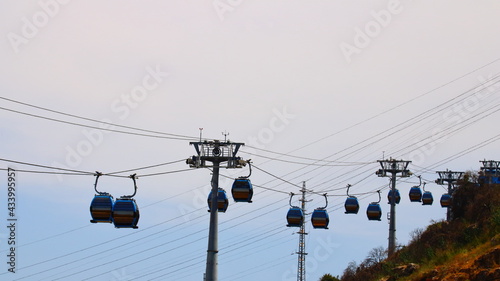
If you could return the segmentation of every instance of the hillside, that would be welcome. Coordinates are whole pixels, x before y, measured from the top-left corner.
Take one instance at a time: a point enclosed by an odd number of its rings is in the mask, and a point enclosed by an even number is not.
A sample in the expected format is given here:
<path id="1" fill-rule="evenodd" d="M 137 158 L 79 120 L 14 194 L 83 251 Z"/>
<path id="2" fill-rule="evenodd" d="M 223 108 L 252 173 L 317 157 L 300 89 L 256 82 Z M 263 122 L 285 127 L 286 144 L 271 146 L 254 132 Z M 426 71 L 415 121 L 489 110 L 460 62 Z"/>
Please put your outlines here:
<path id="1" fill-rule="evenodd" d="M 500 280 L 500 185 L 480 183 L 478 175 L 468 172 L 457 185 L 453 198 L 452 206 L 453 218 L 450 222 L 444 221 L 436 222 L 428 226 L 426 230 L 418 229 L 412 233 L 412 239 L 408 245 L 402 247 L 392 256 L 386 259 L 377 249 L 372 250 L 366 260 L 359 265 L 353 262 L 345 270 L 340 280 L 345 281 L 390 281 L 394 280 L 413 281 L 447 280 L 462 281 L 481 281 Z"/>

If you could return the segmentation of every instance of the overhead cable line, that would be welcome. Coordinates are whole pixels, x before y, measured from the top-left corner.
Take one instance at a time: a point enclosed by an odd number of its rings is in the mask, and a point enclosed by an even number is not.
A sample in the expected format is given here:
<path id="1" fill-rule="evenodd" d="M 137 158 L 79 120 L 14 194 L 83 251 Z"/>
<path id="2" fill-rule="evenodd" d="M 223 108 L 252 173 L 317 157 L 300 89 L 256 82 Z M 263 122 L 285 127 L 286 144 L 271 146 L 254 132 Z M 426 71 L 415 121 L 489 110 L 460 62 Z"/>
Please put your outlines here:
<path id="1" fill-rule="evenodd" d="M 486 67 L 499 61 L 500 61 L 500 57 L 494 60 L 473 70 L 454 79 L 433 89 L 422 94 L 412 99 L 406 101 L 396 106 L 386 110 L 373 116 L 340 130 L 322 138 L 293 150 L 290 152 L 294 152 L 312 145 L 319 142 L 323 140 L 339 134 L 343 132 L 358 126 L 369 121 L 385 114 L 405 105 L 425 96 L 453 83 L 465 77 Z"/>
<path id="2" fill-rule="evenodd" d="M 14 110 L 2 107 L 0 107 L 1 110 L 3 110 L 19 114 L 28 116 L 47 120 L 66 124 L 83 127 L 99 130 L 112 132 L 125 134 L 145 137 L 165 139 L 182 140 L 186 141 L 187 140 L 192 140 L 195 138 L 188 137 L 190 138 L 184 137 L 173 137 L 158 135 L 131 132 L 100 127 L 96 126 L 88 125 L 67 121 L 57 119 L 43 116 Z"/>
<path id="3" fill-rule="evenodd" d="M 63 168 L 30 163 L 8 159 L 0 158 L 0 161 L 37 167 L 48 169 L 65 171 L 67 172 L 55 172 L 43 171 L 25 170 L 15 169 L 20 172 L 33 173 L 46 174 L 67 175 L 94 176 L 95 172 L 82 171 Z M 126 178 L 128 178 L 131 176 L 118 175 L 116 174 L 130 171 L 134 171 L 152 168 L 180 162 L 181 160 L 171 162 L 163 163 L 155 165 L 122 171 L 110 173 L 104 173 L 101 175 L 106 176 Z M 181 169 L 179 170 L 153 173 L 147 174 L 142 174 L 136 176 L 138 177 L 146 177 L 162 175 L 183 172 L 188 171 L 193 169 Z M 0 168 L 0 170 L 7 170 L 6 168 Z"/>
<path id="4" fill-rule="evenodd" d="M 64 171 L 69 172 L 86 175 L 94 175 L 94 173 L 92 172 L 82 171 L 70 169 L 62 168 L 58 167 L 54 167 L 43 165 L 25 162 L 13 160 L 8 159 L 0 158 L 0 161 L 24 165 L 36 167 L 49 169 L 56 170 Z"/>
<path id="5" fill-rule="evenodd" d="M 87 250 L 105 245 L 115 241 L 118 239 L 114 238 L 76 251 L 75 251 L 62 255 L 46 260 L 35 263 L 18 269 L 18 270 L 22 270 L 53 261 L 73 255 Z M 39 271 L 34 273 L 30 275 L 24 276 L 19 279 L 22 279 L 30 277 L 56 269 L 83 260 L 81 259 L 93 258 L 95 257 L 95 253 L 84 258 L 79 258 L 76 260 L 69 262 L 64 263 L 66 264 L 60 264 L 55 267 L 50 268 Z M 170 219 L 143 229 L 136 232 L 131 232 L 125 235 L 118 238 L 121 239 L 135 235 L 136 235 L 148 230 L 166 223 L 176 220 L 177 218 Z M 165 231 L 169 230 L 174 227 L 169 227 L 168 229 L 161 230 L 149 235 L 155 235 Z M 129 243 L 125 243 L 115 248 L 129 245 Z M 199 209 L 192 212 L 193 213 L 199 211 Z M 188 223 L 190 222 L 188 221 L 180 224 Z M 102 250 L 100 253 L 104 253 Z"/>
<path id="6" fill-rule="evenodd" d="M 271 176 L 276 178 L 277 179 L 294 186 L 297 187 L 301 188 L 302 187 L 298 185 L 288 181 L 271 173 L 264 170 L 254 165 L 253 166 L 253 167 Z"/>
<path id="7" fill-rule="evenodd" d="M 284 162 L 294 164 L 304 165 L 311 166 L 332 167 L 345 166 L 357 166 L 367 164 L 368 162 L 347 162 L 344 163 L 340 162 L 317 159 L 307 158 L 316 162 L 310 163 L 301 162 L 295 161 L 287 160 L 271 157 L 253 153 L 243 150 L 241 150 L 242 153 L 246 153 L 252 155 L 268 159 L 275 161 Z M 317 164 L 317 162 L 334 163 L 340 163 L 338 164 Z M 368 163 L 373 163 L 375 162 L 370 162 Z"/>
<path id="8" fill-rule="evenodd" d="M 163 163 L 141 167 L 133 169 L 124 170 L 110 173 L 103 174 L 106 175 L 111 175 L 125 173 L 136 171 L 153 168 L 163 166 L 177 163 L 186 161 L 184 160 L 186 159 L 183 159 L 179 160 Z"/>
<path id="9" fill-rule="evenodd" d="M 0 97 L 0 99 L 30 107 L 38 109 L 71 117 L 88 121 L 96 122 L 100 124 L 110 125 L 112 126 L 144 132 L 170 136 L 175 137 L 187 139 L 197 139 L 194 137 L 169 133 L 151 130 L 149 130 L 128 126 L 120 125 L 108 122 L 98 120 L 67 113 L 39 106 L 34 105 L 19 101 L 4 97 Z"/>
<path id="10" fill-rule="evenodd" d="M 325 159 L 333 156 L 363 143 L 369 140 L 373 140 L 373 137 L 381 136 L 386 133 L 393 129 L 398 128 L 396 127 L 407 125 L 407 121 L 405 121 L 393 127 L 375 135 L 356 144 L 350 146 L 344 149 L 324 158 Z M 467 91 L 452 99 L 424 112 L 424 114 L 436 109 L 462 96 L 471 91 L 475 90 L 480 86 L 475 86 Z M 377 141 L 373 141 L 355 150 L 354 152 L 358 152 L 370 146 Z M 481 84 L 481 85 L 485 85 L 486 83 L 490 82 L 499 77 L 499 75 L 496 76 Z M 429 117 L 420 117 L 424 115 L 422 114 L 416 117 L 420 118 L 419 122 Z M 346 157 L 348 155 L 344 155 L 336 159 L 337 160 L 341 159 Z M 313 171 L 308 171 L 298 176 L 302 176 Z M 289 173 L 293 173 L 303 169 L 298 169 Z M 387 138 L 387 135 L 384 135 L 383 138 Z M 348 154 L 352 155 L 353 151 Z M 394 131 L 391 135 L 396 133 Z M 408 120 L 414 119 L 413 117 Z M 499 82 L 495 81 L 495 84 Z M 376 140 L 379 141 L 381 140 Z"/>

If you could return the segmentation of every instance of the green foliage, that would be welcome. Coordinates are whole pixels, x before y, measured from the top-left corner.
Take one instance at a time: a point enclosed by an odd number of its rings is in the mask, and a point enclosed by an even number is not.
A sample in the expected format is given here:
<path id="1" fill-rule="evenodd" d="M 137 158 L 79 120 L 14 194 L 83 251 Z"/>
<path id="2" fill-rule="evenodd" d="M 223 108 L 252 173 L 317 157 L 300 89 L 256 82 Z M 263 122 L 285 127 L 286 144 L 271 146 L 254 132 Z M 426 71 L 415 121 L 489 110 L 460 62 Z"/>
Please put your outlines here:
<path id="1" fill-rule="evenodd" d="M 500 207 L 496 207 L 494 211 L 491 218 L 491 222 L 493 230 L 496 233 L 500 232 Z"/>
<path id="2" fill-rule="evenodd" d="M 337 278 L 339 277 L 335 277 L 329 274 L 325 274 L 324 277 L 323 275 L 319 281 L 341 281 Z"/>

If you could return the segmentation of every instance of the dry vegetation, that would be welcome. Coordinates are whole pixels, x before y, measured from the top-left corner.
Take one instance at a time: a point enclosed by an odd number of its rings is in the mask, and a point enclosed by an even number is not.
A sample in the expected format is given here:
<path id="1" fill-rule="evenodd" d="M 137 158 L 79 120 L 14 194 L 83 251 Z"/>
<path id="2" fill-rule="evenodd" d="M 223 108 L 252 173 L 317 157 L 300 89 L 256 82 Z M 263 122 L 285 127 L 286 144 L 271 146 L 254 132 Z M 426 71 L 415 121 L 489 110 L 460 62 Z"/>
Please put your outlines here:
<path id="1" fill-rule="evenodd" d="M 408 245 L 403 247 L 392 256 L 386 259 L 380 249 L 373 249 L 365 260 L 359 266 L 353 261 L 345 270 L 341 280 L 346 281 L 394 280 L 415 281 L 446 280 L 467 281 L 479 281 L 500 280 L 500 185 L 494 185 L 478 184 L 477 176 L 472 173 L 467 173 L 463 180 L 459 182 L 455 191 L 452 204 L 453 220 L 449 222 L 444 221 L 436 222 L 428 226 L 426 230 L 416 229 L 412 234 L 412 240 Z"/>

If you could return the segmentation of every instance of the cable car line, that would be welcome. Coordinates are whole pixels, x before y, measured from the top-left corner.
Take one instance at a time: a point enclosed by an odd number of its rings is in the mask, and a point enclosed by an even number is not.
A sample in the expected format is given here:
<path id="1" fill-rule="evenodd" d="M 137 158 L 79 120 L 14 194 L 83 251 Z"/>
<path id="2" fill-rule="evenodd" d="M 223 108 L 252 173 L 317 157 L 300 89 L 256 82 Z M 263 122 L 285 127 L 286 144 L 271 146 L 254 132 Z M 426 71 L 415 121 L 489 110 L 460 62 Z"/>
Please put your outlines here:
<path id="1" fill-rule="evenodd" d="M 371 142 L 369 145 L 365 145 L 365 146 L 356 150 L 356 151 L 360 151 L 360 150 L 365 148 L 371 145 Z M 457 99 L 458 97 L 463 95 L 467 93 L 468 92 L 466 92 L 453 99 L 451 100 Z M 432 108 L 434 109 L 438 108 L 444 104 L 447 104 L 445 103 L 444 103 L 440 105 L 434 108 Z M 406 124 L 406 122 L 402 122 L 404 123 L 400 123 L 398 126 Z M 344 151 L 350 148 L 354 147 L 354 145 L 343 150 Z M 423 118 L 421 118 L 419 122 L 425 119 Z M 492 80 L 497 77 L 493 77 L 495 78 L 490 79 L 491 82 Z M 430 110 L 429 110 L 425 112 L 429 112 L 433 109 Z M 390 130 L 387 130 L 383 132 L 386 132 Z M 476 87 L 471 90 L 478 88 Z M 340 153 L 338 152 L 333 155 Z M 299 169 L 295 171 L 302 170 L 300 169 Z M 396 126 L 392 127 L 395 128 Z M 339 159 L 343 158 L 341 157 L 342 158 L 337 158 Z M 427 118 L 429 117 L 424 117 Z M 308 173 L 310 172 L 305 172 Z M 496 81 L 495 83 L 497 83 Z M 449 100 L 448 102 L 450 102 Z M 422 116 L 421 114 L 420 116 Z M 385 135 L 384 137 L 386 137 Z M 358 144 L 360 144 L 359 142 Z M 484 83 L 483 84 L 484 86 Z"/>
<path id="2" fill-rule="evenodd" d="M 329 167 L 346 166 L 356 166 L 363 165 L 369 163 L 377 163 L 375 162 L 345 162 L 331 161 L 323 159 L 317 159 L 295 156 L 289 156 L 292 157 L 299 158 L 314 161 L 313 163 L 309 163 L 287 160 L 281 159 L 273 157 L 266 156 L 259 154 L 249 152 L 242 149 L 241 152 L 252 155 L 276 161 L 284 162 L 288 163 L 304 165 L 313 166 L 325 166 Z M 317 162 L 334 163 L 339 163 L 337 164 L 316 164 Z M 285 155 L 286 154 L 269 151 L 270 152 L 281 155 Z M 251 148 L 253 147 L 251 146 L 247 146 Z M 264 150 L 267 151 L 269 150 Z"/>
<path id="3" fill-rule="evenodd" d="M 101 124 L 109 125 L 122 128 L 135 130 L 150 133 L 165 135 L 177 137 L 185 138 L 189 140 L 195 140 L 198 138 L 194 137 L 188 136 L 169 133 L 161 132 L 159 131 L 147 130 L 139 128 L 121 125 L 116 124 L 85 117 L 80 116 L 59 111 L 50 109 L 43 107 L 30 104 L 19 101 L 4 97 L 0 97 L 0 99 L 15 103 L 34 108 L 50 112 L 83 120 L 95 122 Z"/>
<path id="4" fill-rule="evenodd" d="M 408 128 L 408 121 L 404 121 L 384 131 L 362 141 L 348 147 L 325 158 L 328 158 L 354 147 L 359 145 L 369 140 L 373 140 L 373 138 L 383 135 L 383 139 L 387 137 L 386 133 L 392 130 L 402 126 Z M 477 87 L 473 87 L 475 88 L 470 89 L 463 93 L 435 107 L 428 110 L 423 113 L 419 114 L 415 117 L 407 119 L 411 121 L 417 118 L 421 118 L 417 121 L 412 123 L 415 124 L 420 122 L 429 117 L 422 117 L 423 115 L 428 113 L 444 105 L 449 103 L 454 100 L 468 93 L 468 92 L 473 92 L 472 94 L 476 94 L 472 91 L 474 91 Z M 372 142 L 358 149 L 354 151 L 357 151 L 363 149 L 369 146 L 375 142 Z M 490 81 L 500 76 L 498 75 L 491 79 Z M 500 80 L 495 82 L 496 85 Z M 338 160 L 344 157 L 342 157 L 336 159 Z M 439 113 L 438 111 L 433 114 Z M 488 82 L 486 82 L 481 85 L 483 85 Z"/>
<path id="5" fill-rule="evenodd" d="M 64 168 L 54 167 L 44 165 L 36 164 L 25 162 L 13 160 L 8 159 L 0 158 L 0 161 L 8 162 L 18 164 L 24 165 L 37 167 L 55 170 L 65 171 L 67 172 L 71 172 L 79 174 L 92 175 L 93 177 L 94 173 L 93 172 L 89 172 L 76 170 L 68 169 Z"/>
<path id="6" fill-rule="evenodd" d="M 492 80 L 492 79 L 491 78 L 491 80 Z"/>
<path id="7" fill-rule="evenodd" d="M 437 167 L 443 164 L 443 163 L 451 161 L 461 157 L 469 153 L 479 149 L 487 145 L 497 141 L 500 140 L 500 134 L 498 134 L 490 138 L 475 145 L 465 149 L 446 158 L 431 165 L 430 166 L 435 169 Z"/>
<path id="8" fill-rule="evenodd" d="M 95 172 L 82 171 L 50 166 L 43 165 L 13 160 L 8 159 L 0 158 L 0 161 L 24 165 L 37 167 L 56 170 L 66 171 L 68 172 L 52 172 L 46 171 L 24 170 L 16 169 L 16 171 L 30 173 L 46 174 L 65 175 L 90 176 L 94 176 Z M 118 175 L 116 174 L 123 173 L 129 171 L 134 171 L 146 169 L 180 162 L 179 160 L 171 162 L 163 163 L 129 170 L 110 173 L 102 173 L 102 176 L 107 176 L 124 178 L 128 178 L 130 176 Z M 138 175 L 138 177 L 146 177 L 155 176 L 188 171 L 194 169 L 181 169 L 178 170 L 162 172 L 146 174 Z M 0 168 L 0 170 L 8 170 L 4 168 Z"/>
<path id="9" fill-rule="evenodd" d="M 166 136 L 147 134 L 141 133 L 137 133 L 125 131 L 100 127 L 96 126 L 88 125 L 67 121 L 57 119 L 23 112 L 2 107 L 0 107 L 0 110 L 3 110 L 19 114 L 37 118 L 66 124 L 93 129 L 118 133 L 145 137 L 176 140 L 181 140 L 185 141 L 189 140 L 193 140 L 193 138 L 170 137 Z"/>
<path id="10" fill-rule="evenodd" d="M 158 167 L 173 164 L 183 162 L 185 162 L 185 159 L 181 159 L 179 160 L 168 162 L 142 167 L 137 168 L 133 169 L 124 170 L 110 173 L 106 173 L 105 175 L 113 175 L 118 174 L 125 173 L 142 170 Z"/>
<path id="11" fill-rule="evenodd" d="M 446 134 L 441 134 L 439 138 L 443 138 L 454 133 L 459 132 L 463 129 L 483 119 L 484 118 L 489 116 L 499 111 L 500 111 L 500 104 L 498 104 L 492 107 L 491 107 L 484 111 L 472 116 L 462 123 L 460 123 L 461 126 L 453 128 L 453 126 L 451 126 L 447 128 L 442 130 L 442 132 L 446 132 Z M 400 152 L 404 149 L 409 148 L 412 146 L 410 145 L 395 151 L 394 153 L 396 153 Z M 437 140 L 432 139 L 422 144 L 426 145 Z M 479 119 L 475 119 L 482 114 L 487 114 Z M 497 109 L 492 112 L 488 113 L 486 113 L 487 111 L 495 109 L 496 107 Z M 458 126 L 458 123 L 457 125 L 454 126 Z"/>
<path id="12" fill-rule="evenodd" d="M 40 171 L 30 170 L 16 169 L 17 172 L 29 173 L 34 174 L 42 174 L 59 175 L 78 176 L 87 176 L 90 174 L 86 173 L 78 173 L 62 172 L 58 172 Z M 0 168 L 0 170 L 4 171 L 8 171 L 8 169 L 6 168 Z"/>
<path id="13" fill-rule="evenodd" d="M 183 169 L 171 171 L 161 172 L 156 173 L 144 174 L 138 175 L 138 177 L 147 177 L 163 175 L 175 173 L 177 173 L 189 171 L 193 171 L 195 169 L 191 169 L 187 168 L 189 169 Z"/>
<path id="14" fill-rule="evenodd" d="M 414 98 L 404 102 L 396 106 L 375 115 L 366 119 L 356 123 L 346 128 L 340 130 L 322 138 L 313 142 L 298 148 L 290 152 L 294 152 L 314 144 L 323 140 L 331 137 L 353 128 L 385 114 L 414 101 L 449 85 L 465 77 L 486 67 L 499 61 L 500 61 L 500 57 L 490 62 L 456 78 L 448 82 L 430 90 Z M 483 85 L 492 80 L 491 78 L 490 80 L 481 84 Z"/>
<path id="15" fill-rule="evenodd" d="M 269 172 L 266 171 L 254 165 L 254 169 L 255 168 L 271 176 L 276 178 L 277 179 L 289 184 L 293 186 L 301 188 L 299 187 L 302 187 L 298 185 L 290 182 Z"/>
<path id="16" fill-rule="evenodd" d="M 289 194 L 289 192 L 279 190 L 263 186 L 264 185 L 258 185 L 254 183 L 252 183 L 252 185 L 257 187 L 262 188 L 266 190 L 272 191 L 284 194 Z M 219 175 L 226 178 L 234 180 L 237 179 L 220 173 Z"/>
<path id="17" fill-rule="evenodd" d="M 388 136 L 384 135 L 384 134 L 392 130 L 402 126 L 407 127 L 408 122 L 404 121 L 384 131 L 362 141 L 348 147 L 331 155 L 324 158 L 322 159 L 325 159 L 333 156 L 354 147 L 359 145 L 369 140 L 371 140 L 375 137 L 383 135 L 385 139 Z M 410 120 L 414 120 L 419 117 L 420 117 L 420 121 L 414 122 L 414 124 L 420 122 L 426 118 L 428 118 L 429 117 L 424 117 L 422 118 L 421 116 L 438 108 L 441 107 L 446 104 L 450 103 L 454 100 L 468 93 L 469 92 L 473 92 L 476 88 L 477 90 L 477 86 L 476 86 L 457 96 L 441 104 L 422 113 L 415 117 L 407 119 Z M 498 77 L 500 77 L 500 75 L 498 75 L 481 84 L 482 85 L 497 78 Z M 371 145 L 373 142 L 369 144 L 357 149 L 356 151 L 367 147 Z M 341 158 L 337 158 L 336 160 L 343 158 L 342 156 Z M 500 81 L 496 81 L 495 84 L 499 82 Z M 437 112 L 433 114 L 436 114 L 440 112 Z"/>

